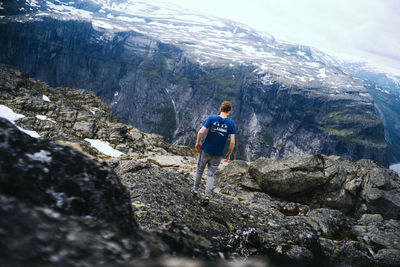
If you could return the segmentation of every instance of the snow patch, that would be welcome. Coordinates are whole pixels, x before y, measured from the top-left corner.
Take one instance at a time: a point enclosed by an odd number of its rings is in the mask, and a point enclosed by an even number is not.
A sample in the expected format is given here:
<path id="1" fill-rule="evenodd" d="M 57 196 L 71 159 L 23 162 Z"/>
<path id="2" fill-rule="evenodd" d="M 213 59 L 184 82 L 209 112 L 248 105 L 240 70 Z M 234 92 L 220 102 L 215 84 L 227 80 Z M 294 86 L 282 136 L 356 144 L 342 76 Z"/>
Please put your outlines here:
<path id="1" fill-rule="evenodd" d="M 90 139 L 86 138 L 85 141 L 89 142 L 91 145 L 91 146 L 95 148 L 102 153 L 109 156 L 114 157 L 118 157 L 125 154 L 113 148 L 109 145 L 109 142 L 101 141 L 102 140 Z"/>
<path id="2" fill-rule="evenodd" d="M 43 12 L 35 14 L 35 16 L 50 16 L 50 14 Z"/>
<path id="3" fill-rule="evenodd" d="M 32 7 L 40 7 L 40 6 L 37 0 L 27 0 L 27 3 Z"/>
<path id="4" fill-rule="evenodd" d="M 15 121 L 17 120 L 25 117 L 24 115 L 16 113 L 11 109 L 6 106 L 2 105 L 0 105 L 0 117 L 2 117 L 8 120 L 14 124 L 15 126 Z M 17 128 L 21 131 L 35 138 L 39 138 L 40 136 L 36 131 L 28 130 L 26 130 L 16 125 Z"/>
<path id="5" fill-rule="evenodd" d="M 145 19 L 141 18 L 133 17 L 134 18 L 130 17 L 123 16 L 120 16 L 116 17 L 117 19 L 128 22 L 144 23 L 146 23 Z"/>
<path id="6" fill-rule="evenodd" d="M 40 138 L 41 136 L 35 131 L 31 130 L 27 130 L 20 127 L 16 125 L 19 130 L 34 138 Z"/>
<path id="7" fill-rule="evenodd" d="M 389 166 L 389 169 L 396 171 L 400 176 L 400 163 L 395 163 L 397 164 L 393 164 Z"/>
<path id="8" fill-rule="evenodd" d="M 107 23 L 103 21 L 97 20 L 93 20 L 92 23 L 93 26 L 102 28 L 107 29 L 113 29 L 113 26 L 108 23 Z"/>
<path id="9" fill-rule="evenodd" d="M 95 114 L 99 109 L 95 107 L 94 108 L 90 108 L 89 110 L 94 116 Z"/>
<path id="10" fill-rule="evenodd" d="M 11 109 L 6 106 L 2 105 L 0 105 L 0 117 L 6 118 L 8 120 L 13 123 L 17 120 L 25 117 L 24 115 L 16 113 Z"/>
<path id="11" fill-rule="evenodd" d="M 43 101 L 47 102 L 51 102 L 51 101 L 48 96 L 44 95 L 42 97 Z"/>
<path id="12" fill-rule="evenodd" d="M 326 70 L 327 69 L 323 68 L 319 70 L 319 74 L 317 76 L 321 78 L 327 78 L 328 76 L 326 74 Z"/>
<path id="13" fill-rule="evenodd" d="M 311 59 L 306 55 L 306 53 L 302 51 L 297 51 L 297 53 L 296 54 L 307 59 Z"/>
<path id="14" fill-rule="evenodd" d="M 49 1 L 46 2 L 46 3 L 49 8 L 56 12 L 62 13 L 62 15 L 66 15 L 75 16 L 86 19 L 92 19 L 93 13 L 91 12 L 75 8 L 75 7 L 68 6 L 62 5 L 57 5 Z"/>
<path id="15" fill-rule="evenodd" d="M 57 123 L 55 121 L 51 119 L 44 115 L 36 115 L 36 118 L 40 120 L 45 120 L 52 121 L 50 122 Z"/>
<path id="16" fill-rule="evenodd" d="M 32 160 L 39 161 L 42 163 L 50 163 L 52 161 L 51 152 L 44 150 L 40 150 L 40 152 L 37 152 L 33 154 L 26 153 L 25 155 L 32 159 Z"/>
<path id="17" fill-rule="evenodd" d="M 400 77 L 398 78 L 393 75 L 389 74 L 386 74 L 386 76 L 390 79 L 398 86 L 400 85 L 400 79 L 399 79 Z"/>
<path id="18" fill-rule="evenodd" d="M 307 81 L 307 77 L 301 76 L 296 76 L 298 79 L 304 82 L 306 82 Z"/>
<path id="19" fill-rule="evenodd" d="M 36 119 L 37 118 L 40 120 L 46 120 L 47 118 L 47 116 L 43 115 L 36 115 Z"/>
<path id="20" fill-rule="evenodd" d="M 313 62 L 305 62 L 306 65 L 313 67 L 318 67 L 321 65 L 319 63 Z"/>
<path id="21" fill-rule="evenodd" d="M 244 46 L 246 45 L 242 46 L 241 47 L 242 50 L 246 55 L 251 56 L 257 55 L 257 51 L 254 47 L 250 46 Z"/>

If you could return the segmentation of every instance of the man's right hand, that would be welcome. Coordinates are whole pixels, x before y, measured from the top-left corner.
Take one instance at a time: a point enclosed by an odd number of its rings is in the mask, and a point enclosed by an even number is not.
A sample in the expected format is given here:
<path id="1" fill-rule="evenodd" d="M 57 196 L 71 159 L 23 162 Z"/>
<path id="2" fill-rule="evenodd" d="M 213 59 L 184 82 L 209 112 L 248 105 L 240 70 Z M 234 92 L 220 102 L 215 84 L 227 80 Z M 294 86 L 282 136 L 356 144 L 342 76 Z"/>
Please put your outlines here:
<path id="1" fill-rule="evenodd" d="M 196 143 L 195 148 L 198 153 L 200 149 L 201 144 L 200 146 L 200 143 Z"/>

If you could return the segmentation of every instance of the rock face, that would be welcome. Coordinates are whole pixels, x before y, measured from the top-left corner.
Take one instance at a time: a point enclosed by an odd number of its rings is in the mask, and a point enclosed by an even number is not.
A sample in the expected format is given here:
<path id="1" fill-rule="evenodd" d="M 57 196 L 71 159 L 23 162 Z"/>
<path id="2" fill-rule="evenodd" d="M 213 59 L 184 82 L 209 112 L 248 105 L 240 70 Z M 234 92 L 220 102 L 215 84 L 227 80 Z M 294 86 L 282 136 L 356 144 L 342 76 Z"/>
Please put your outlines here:
<path id="1" fill-rule="evenodd" d="M 243 163 L 233 161 L 225 167 L 227 175 L 222 172 L 218 173 L 213 197 L 209 206 L 205 208 L 200 205 L 200 198 L 194 198 L 189 194 L 193 183 L 193 176 L 135 161 L 119 161 L 117 165 L 114 161 L 115 170 L 131 193 L 131 199 L 139 224 L 149 231 L 157 233 L 173 247 L 174 253 L 192 257 L 205 257 L 211 259 L 218 257 L 216 252 L 223 253 L 224 257 L 265 255 L 276 264 L 316 265 L 331 263 L 341 264 L 346 263 L 352 266 L 397 266 L 400 253 L 398 239 L 398 219 L 383 219 L 392 216 L 384 213 L 384 206 L 380 206 L 382 215 L 365 213 L 360 219 L 349 217 L 337 209 L 315 207 L 317 203 L 301 204 L 282 198 L 277 198 L 244 185 L 242 178 L 246 176 L 245 171 L 246 167 Z M 230 180 L 226 177 L 237 177 Z M 205 189 L 203 184 L 200 193 Z M 178 244 L 184 244 L 183 248 Z"/>
<path id="2" fill-rule="evenodd" d="M 63 147 L 41 139 L 35 139 L 21 132 L 9 122 L 0 117 L 0 232 L 1 264 L 7 266 L 33 265 L 38 266 L 45 264 L 80 266 L 84 265 L 115 264 L 126 262 L 134 257 L 146 257 L 155 256 L 165 252 L 165 246 L 161 242 L 150 247 L 152 237 L 140 231 L 134 218 L 127 192 L 117 176 L 104 166 L 69 147 Z"/>
<path id="3" fill-rule="evenodd" d="M 113 119 L 110 108 L 91 92 L 77 89 L 65 88 L 51 88 L 44 83 L 30 79 L 27 74 L 6 65 L 0 65 L 0 103 L 25 116 L 17 121 L 18 125 L 25 129 L 34 129 L 43 137 L 53 140 L 73 142 L 85 148 L 87 152 L 95 156 L 102 153 L 89 147 L 89 143 L 83 139 L 97 139 L 109 142 L 111 146 L 126 154 L 139 153 L 146 153 L 156 151 L 172 152 L 178 155 L 194 155 L 194 149 L 178 146 L 172 146 L 163 141 L 163 137 L 153 134 L 146 134 L 133 127 L 120 123 Z"/>
<path id="4" fill-rule="evenodd" d="M 385 138 L 390 144 L 389 149 L 393 159 L 392 162 L 400 162 L 400 82 L 400 78 L 398 75 L 397 77 L 382 73 L 377 73 L 371 70 L 366 66 L 363 66 L 363 64 L 347 63 L 343 67 L 347 72 L 365 81 L 365 87 L 370 95 L 374 98 L 374 102 L 379 115 L 385 127 Z"/>
<path id="5" fill-rule="evenodd" d="M 96 29 L 88 22 L 70 20 L 64 21 L 45 17 L 26 23 L 14 22 L 12 18 L 0 24 L 0 50 L 8 52 L 0 54 L 0 62 L 15 65 L 37 78 L 45 81 L 52 86 L 82 87 L 95 93 L 112 108 L 115 117 L 144 131 L 160 134 L 168 141 L 176 144 L 193 146 L 197 130 L 208 115 L 217 113 L 221 101 L 228 100 L 233 104 L 232 119 L 237 123 L 239 144 L 234 153 L 234 158 L 252 160 L 262 156 L 284 159 L 294 155 L 323 153 L 329 155 L 337 155 L 353 160 L 364 158 L 374 159 L 388 166 L 387 151 L 383 125 L 376 114 L 372 99 L 363 86 L 335 71 L 335 83 L 344 83 L 339 94 L 336 89 L 321 84 L 302 86 L 279 79 L 274 73 L 258 74 L 256 67 L 249 65 L 202 65 L 177 46 L 164 43 L 154 38 L 134 32 L 112 32 Z M 75 127 L 83 133 L 93 126 L 88 122 Z M 286 53 L 279 51 L 281 57 Z"/>
<path id="6" fill-rule="evenodd" d="M 400 177 L 393 171 L 383 168 L 375 162 L 370 160 L 361 160 L 355 163 L 350 162 L 335 156 L 311 155 L 313 156 L 296 157 L 286 161 L 282 161 L 264 158 L 260 158 L 250 165 L 249 172 L 263 190 L 270 194 L 301 202 L 335 208 L 358 215 L 365 213 L 381 213 L 385 218 L 400 219 Z"/>
<path id="7" fill-rule="evenodd" d="M 94 161 L 84 157 L 76 152 L 71 148 L 63 147 L 58 147 L 46 141 L 39 140 L 35 142 L 31 137 L 24 135 L 15 128 L 11 128 L 7 120 L 1 119 L 1 128 L 0 137 L 2 141 L 1 152 L 1 194 L 10 195 L 36 205 L 44 205 L 54 210 L 76 215 L 98 217 L 114 223 L 121 229 L 131 229 L 135 223 L 130 212 L 130 207 L 125 191 L 117 177 L 111 174 Z M 110 188 L 103 191 L 102 188 Z"/>

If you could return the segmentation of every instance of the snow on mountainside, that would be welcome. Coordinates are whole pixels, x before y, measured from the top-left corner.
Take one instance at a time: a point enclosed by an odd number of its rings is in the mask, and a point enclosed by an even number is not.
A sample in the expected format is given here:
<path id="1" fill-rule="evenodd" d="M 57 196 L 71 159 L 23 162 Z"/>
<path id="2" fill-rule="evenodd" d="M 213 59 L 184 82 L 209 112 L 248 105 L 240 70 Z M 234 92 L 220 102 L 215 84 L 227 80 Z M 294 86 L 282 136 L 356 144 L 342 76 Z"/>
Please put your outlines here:
<path id="1" fill-rule="evenodd" d="M 337 69 L 343 67 L 344 62 L 315 49 L 305 46 L 276 41 L 269 33 L 261 33 L 243 24 L 194 12 L 169 3 L 153 0 L 145 1 L 123 0 L 17 0 L 13 3 L 0 3 L 0 15 L 7 14 L 5 9 L 13 9 L 25 15 L 16 19 L 22 21 L 39 19 L 44 16 L 54 16 L 60 19 L 78 19 L 91 21 L 94 27 L 112 32 L 128 31 L 132 30 L 155 38 L 164 42 L 177 45 L 204 65 L 212 63 L 253 64 L 258 67 L 260 73 L 269 72 L 285 78 L 288 82 L 300 85 L 345 88 L 352 87 L 357 90 L 361 85 L 353 80 L 348 78 L 346 74 Z M 392 79 L 399 82 L 400 78 L 388 75 L 388 79 Z M 369 70 L 373 73 L 378 70 Z"/>
<path id="2" fill-rule="evenodd" d="M 337 60 L 315 49 L 309 47 L 281 42 L 277 42 L 269 33 L 260 33 L 243 24 L 224 19 L 207 16 L 173 6 L 157 1 L 114 1 L 106 0 L 70 1 L 54 0 L 50 1 L 38 0 L 21 0 L 19 10 L 26 14 L 13 18 L 6 18 L 23 21 L 37 20 L 45 16 L 51 16 L 60 19 L 78 19 L 91 21 L 95 28 L 109 32 L 135 31 L 152 37 L 166 43 L 177 45 L 193 58 L 202 64 L 239 64 L 256 66 L 258 74 L 268 73 L 263 82 L 268 83 L 272 78 L 284 82 L 301 86 L 327 88 L 334 89 L 333 94 L 353 93 L 363 91 L 362 83 L 348 76 L 335 66 L 339 65 Z"/>

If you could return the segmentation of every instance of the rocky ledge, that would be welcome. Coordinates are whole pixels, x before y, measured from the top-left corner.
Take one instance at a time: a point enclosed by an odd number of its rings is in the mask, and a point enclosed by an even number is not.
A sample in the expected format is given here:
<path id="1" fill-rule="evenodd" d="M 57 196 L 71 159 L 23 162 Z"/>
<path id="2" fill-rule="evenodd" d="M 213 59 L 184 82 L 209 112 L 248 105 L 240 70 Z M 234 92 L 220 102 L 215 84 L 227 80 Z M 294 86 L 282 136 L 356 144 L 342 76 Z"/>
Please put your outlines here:
<path id="1" fill-rule="evenodd" d="M 209 206 L 200 206 L 199 199 L 190 195 L 196 161 L 193 149 L 168 145 L 157 136 L 142 133 L 133 128 L 114 121 L 106 106 L 93 95 L 79 90 L 62 88 L 54 89 L 31 79 L 16 69 L 2 69 L 0 103 L 25 116 L 13 122 L 20 127 L 38 132 L 43 138 L 33 138 L 19 131 L 16 126 L 0 118 L 0 264 L 6 266 L 30 265 L 34 266 L 51 265 L 88 266 L 96 265 L 151 266 L 244 266 L 233 260 L 246 259 L 249 266 L 400 266 L 400 179 L 397 174 L 370 160 L 351 162 L 335 156 L 314 155 L 295 158 L 283 161 L 261 158 L 253 162 L 235 161 L 221 165 L 216 176 L 214 195 Z M 121 157 L 110 157 L 90 146 L 85 138 L 98 138 L 123 151 Z M 37 119 L 38 113 L 56 122 Z M 83 126 L 86 121 L 92 121 L 92 127 Z M 68 116 L 72 111 L 73 119 L 68 122 Z M 134 131 L 140 138 L 132 138 Z M 52 101 L 44 101 L 43 95 Z M 12 80 L 5 77 L 12 74 Z"/>

